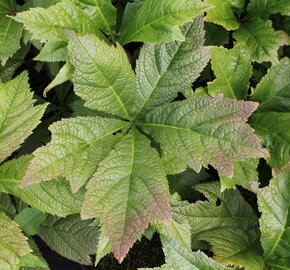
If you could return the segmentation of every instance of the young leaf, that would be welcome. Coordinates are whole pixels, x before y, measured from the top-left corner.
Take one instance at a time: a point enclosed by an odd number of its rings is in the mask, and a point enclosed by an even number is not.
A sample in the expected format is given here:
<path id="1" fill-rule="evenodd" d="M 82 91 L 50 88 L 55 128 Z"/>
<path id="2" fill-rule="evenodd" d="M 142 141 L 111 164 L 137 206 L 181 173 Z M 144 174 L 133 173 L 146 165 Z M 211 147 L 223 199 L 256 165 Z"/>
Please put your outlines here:
<path id="1" fill-rule="evenodd" d="M 134 73 L 130 65 L 126 54 L 122 47 L 118 45 L 115 47 L 107 44 L 94 36 L 78 36 L 70 33 L 69 52 L 70 61 L 75 69 L 72 79 L 74 84 L 74 89 L 77 95 L 86 101 L 85 106 L 97 110 L 121 116 L 130 120 L 131 109 L 134 101 L 135 77 Z"/>
<path id="2" fill-rule="evenodd" d="M 140 124 L 161 146 L 165 151 L 169 153 L 173 152 L 197 172 L 201 171 L 201 167 L 210 164 L 216 168 L 221 174 L 232 177 L 233 173 L 233 162 L 242 160 L 252 157 L 264 157 L 268 155 L 267 151 L 261 148 L 258 137 L 253 134 L 253 130 L 245 123 L 251 114 L 257 107 L 257 103 L 224 99 L 222 95 L 218 95 L 212 98 L 208 96 L 193 98 L 183 101 L 163 105 L 148 114 L 146 118 L 146 122 Z"/>
<path id="3" fill-rule="evenodd" d="M 72 65 L 68 62 L 59 70 L 59 72 L 53 80 L 45 89 L 43 93 L 43 94 L 46 98 L 48 92 L 53 88 L 71 79 L 74 69 Z"/>
<path id="4" fill-rule="evenodd" d="M 262 137 L 264 143 L 270 152 L 269 164 L 274 168 L 280 168 L 287 164 L 290 159 L 290 136 L 289 132 L 290 126 L 290 112 L 289 108 L 290 104 L 290 97 L 289 93 L 290 89 L 290 81 L 289 77 L 290 67 L 290 60 L 284 57 L 279 65 L 271 67 L 266 76 L 261 80 L 253 94 L 252 99 L 259 102 L 260 104 L 258 112 L 251 118 L 250 123 L 255 129 L 256 134 Z"/>
<path id="5" fill-rule="evenodd" d="M 209 49 L 203 46 L 204 42 L 204 34 L 202 15 L 181 28 L 181 30 L 185 37 L 185 41 L 181 42 L 177 41 L 161 45 L 145 44 L 141 50 L 136 70 L 137 74 L 136 105 L 136 114 L 138 118 L 144 117 L 147 113 L 157 106 L 166 102 L 170 101 L 176 97 L 177 93 L 185 90 L 197 79 L 201 72 L 207 64 L 209 60 Z"/>
<path id="6" fill-rule="evenodd" d="M 169 204 L 169 191 L 165 173 L 161 165 L 160 159 L 156 151 L 150 147 L 150 141 L 136 130 L 132 129 L 129 134 L 122 138 L 113 151 L 101 162 L 98 170 L 88 185 L 84 204 L 81 215 L 84 218 L 100 217 L 102 228 L 105 234 L 110 240 L 113 252 L 116 258 L 121 262 L 135 241 L 139 233 L 143 232 L 151 220 L 158 219 L 165 223 L 171 220 L 171 210 Z"/>
<path id="7" fill-rule="evenodd" d="M 251 184 L 254 182 L 258 182 L 259 178 L 258 177 L 258 173 L 257 168 L 259 161 L 258 159 L 246 159 L 248 160 L 240 161 L 235 161 L 234 164 L 234 169 L 233 178 L 225 177 L 227 176 L 220 175 L 221 187 L 222 191 L 228 188 L 235 188 L 236 185 L 240 185 L 249 190 L 252 191 Z"/>
<path id="8" fill-rule="evenodd" d="M 91 33 L 97 36 L 102 37 L 101 33 L 96 22 L 87 14 L 79 7 L 69 0 L 62 0 L 62 1 L 46 9 L 41 7 L 34 8 L 27 11 L 21 12 L 19 13 L 13 18 L 17 21 L 23 23 L 25 28 L 32 33 L 32 39 L 38 39 L 45 43 L 48 40 L 58 39 L 67 40 L 64 30 L 73 30 L 80 34 L 89 34 Z"/>
<path id="9" fill-rule="evenodd" d="M 178 40 L 184 40 L 184 36 L 179 29 L 180 26 L 207 10 L 210 6 L 199 0 L 146 0 L 133 16 L 131 20 L 126 20 L 121 27 L 121 33 L 120 42 L 122 45 L 133 41 L 140 41 L 148 43 L 163 43 Z"/>
<path id="10" fill-rule="evenodd" d="M 240 229 L 234 228 L 221 228 L 214 231 L 209 231 L 202 233 L 198 236 L 198 240 L 205 240 L 209 242 L 212 247 L 212 250 L 215 254 L 213 258 L 218 262 L 225 265 L 232 265 L 240 267 L 245 267 L 245 270 L 264 270 L 265 264 L 262 255 L 262 250 L 259 242 L 259 238 L 256 232 L 252 230 L 248 231 L 244 231 Z"/>
<path id="11" fill-rule="evenodd" d="M 97 248 L 99 232 L 99 228 L 90 225 L 92 220 L 82 221 L 78 215 L 74 215 L 64 218 L 59 218 L 51 216 L 48 217 L 44 224 L 42 224 L 40 228 L 39 235 L 51 249 L 55 250 L 56 252 L 69 259 L 79 263 L 87 265 L 91 265 L 92 263 L 90 256 L 96 252 Z"/>
<path id="12" fill-rule="evenodd" d="M 206 21 L 212 22 L 223 26 L 225 29 L 230 30 L 234 30 L 238 29 L 239 25 L 232 9 L 232 5 L 231 1 L 217 0 L 205 0 L 205 3 L 209 4 L 213 6 L 208 12 L 207 10 L 207 15 L 205 18 Z"/>
<path id="13" fill-rule="evenodd" d="M 234 34 L 234 38 L 239 42 L 245 42 L 249 51 L 251 55 L 251 60 L 260 63 L 267 61 L 277 64 L 278 60 L 278 56 L 277 51 L 282 42 L 279 36 L 272 27 L 272 23 L 268 20 L 265 21 L 259 18 L 255 18 L 240 24 L 239 28 Z"/>
<path id="14" fill-rule="evenodd" d="M 39 226 L 43 223 L 46 218 L 46 215 L 34 208 L 33 208 L 28 207 L 24 209 L 14 217 L 14 220 L 26 234 L 27 235 L 34 235 L 38 233 Z"/>
<path id="15" fill-rule="evenodd" d="M 27 242 L 27 238 L 21 233 L 21 231 L 16 223 L 8 218 L 4 213 L 0 212 L 0 265 L 2 269 L 10 269 L 14 270 L 18 269 L 21 265 L 20 264 L 20 258 L 25 255 L 31 252 L 31 250 Z"/>
<path id="16" fill-rule="evenodd" d="M 67 52 L 67 48 L 66 50 L 67 45 L 67 41 L 59 39 L 55 39 L 57 40 L 52 40 L 47 42 L 44 46 L 40 52 L 40 53 L 33 59 L 38 61 L 51 62 L 64 61 L 66 60 Z"/>
<path id="17" fill-rule="evenodd" d="M 35 100 L 33 100 L 28 81 L 28 76 L 27 72 L 23 72 L 18 76 L 5 84 L 0 82 L 0 101 L 1 99 L 0 108 L 0 163 L 8 157 L 12 153 L 17 150 L 27 137 L 31 134 L 33 129 L 37 126 L 46 108 L 46 104 L 42 105 L 33 106 Z"/>
<path id="18" fill-rule="evenodd" d="M 285 168 L 277 172 L 271 181 L 269 186 L 261 189 L 257 189 L 258 203 L 259 209 L 262 214 L 260 220 L 261 240 L 264 251 L 264 255 L 265 259 L 274 263 L 281 258 L 286 258 L 290 261 L 290 256 L 289 252 L 290 248 L 290 222 L 289 218 L 290 208 L 290 167 L 288 164 Z"/>
<path id="19" fill-rule="evenodd" d="M 255 16 L 259 17 L 263 19 L 268 19 L 271 13 L 272 14 L 281 13 L 283 14 L 288 11 L 289 13 L 290 8 L 290 4 L 288 0 L 251 0 L 247 8 L 248 14 L 251 16 Z"/>
<path id="20" fill-rule="evenodd" d="M 70 183 L 73 193 L 77 192 L 82 185 L 93 175 L 99 162 L 104 158 L 118 140 L 123 134 L 113 135 L 114 132 L 127 128 L 128 123 L 123 121 L 98 117 L 76 117 L 78 118 L 64 119 L 51 125 L 49 129 L 52 133 L 52 141 L 45 146 L 37 149 L 34 153 L 34 158 L 30 164 L 21 184 L 23 186 L 43 181 L 51 180 L 60 176 L 65 176 Z"/>
<path id="21" fill-rule="evenodd" d="M 28 204 L 38 209 L 43 212 L 53 214 L 51 215 L 65 216 L 77 213 L 79 213 L 83 202 L 84 190 L 80 190 L 77 194 L 73 195 L 66 180 L 62 178 L 60 178 L 55 181 L 51 182 L 37 183 L 20 189 L 19 185 L 33 156 L 23 156 L 17 159 L 14 159 L 3 164 L 0 168 L 0 191 L 16 196 Z"/>
<path id="22" fill-rule="evenodd" d="M 97 265 L 103 257 L 112 252 L 112 247 L 111 249 L 110 241 L 101 230 L 100 234 L 99 235 L 97 251 L 96 253 L 95 266 L 97 266 Z"/>
<path id="23" fill-rule="evenodd" d="M 225 48 L 221 47 L 215 47 L 211 48 L 211 60 L 212 68 L 215 73 L 216 79 L 212 82 L 208 83 L 208 91 L 210 95 L 221 93 L 227 98 L 240 99 L 246 99 L 247 93 L 249 86 L 249 80 L 251 76 L 252 72 L 252 68 L 250 60 L 250 56 L 246 46 L 242 43 L 238 43 L 233 49 L 229 50 Z"/>

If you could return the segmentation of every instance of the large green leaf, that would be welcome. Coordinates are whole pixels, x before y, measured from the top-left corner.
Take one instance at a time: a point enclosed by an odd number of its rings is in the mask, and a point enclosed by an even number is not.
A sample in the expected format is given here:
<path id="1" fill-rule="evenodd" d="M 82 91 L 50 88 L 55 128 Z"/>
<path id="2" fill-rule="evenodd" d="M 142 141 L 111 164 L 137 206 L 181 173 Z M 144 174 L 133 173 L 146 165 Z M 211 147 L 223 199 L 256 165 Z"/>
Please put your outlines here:
<path id="1" fill-rule="evenodd" d="M 52 133 L 52 140 L 45 146 L 37 149 L 34 153 L 34 157 L 30 164 L 21 184 L 23 186 L 30 184 L 54 179 L 60 176 L 65 176 L 70 183 L 73 192 L 77 192 L 82 185 L 93 175 L 99 162 L 107 155 L 111 148 L 123 134 L 113 135 L 114 132 L 127 128 L 128 123 L 119 120 L 96 117 L 76 117 L 78 118 L 64 119 L 51 125 L 49 128 Z"/>
<path id="2" fill-rule="evenodd" d="M 85 105 L 90 108 L 121 116 L 128 119 L 130 118 L 132 107 L 134 100 L 135 80 L 135 76 L 129 62 L 126 54 L 122 47 L 118 45 L 115 47 L 107 44 L 94 36 L 79 36 L 70 34 L 69 51 L 70 61 L 74 66 L 75 70 L 72 78 L 76 94 L 86 101 Z"/>
<path id="3" fill-rule="evenodd" d="M 289 77 L 290 67 L 290 60 L 284 57 L 278 65 L 272 67 L 258 85 L 252 96 L 252 100 L 260 102 L 259 111 L 251 118 L 250 123 L 255 129 L 256 134 L 262 137 L 264 143 L 270 152 L 269 164 L 275 168 L 280 168 L 287 164 L 290 159 L 290 136 L 289 132 L 290 126 L 290 97 L 289 93 L 290 89 L 290 81 Z"/>
<path id="4" fill-rule="evenodd" d="M 151 269 L 152 270 L 211 270 L 226 270 L 232 269 L 223 266 L 219 264 L 210 258 L 200 251 L 194 252 L 189 251 L 181 246 L 177 241 L 163 236 L 162 239 L 163 248 L 165 255 L 166 265 L 157 268 Z M 149 270 L 149 268 L 145 269 L 138 269 L 141 270 Z"/>
<path id="5" fill-rule="evenodd" d="M 257 16 L 266 19 L 271 15 L 269 14 L 281 13 L 283 14 L 290 11 L 290 2 L 287 0 L 251 0 L 247 8 L 248 14 L 251 16 Z"/>
<path id="6" fill-rule="evenodd" d="M 69 185 L 66 180 L 60 178 L 56 181 L 50 182 L 37 183 L 20 189 L 19 185 L 33 156 L 24 156 L 17 159 L 14 159 L 3 164 L 0 168 L 0 191 L 6 193 L 16 196 L 28 204 L 38 209 L 43 212 L 49 213 L 53 215 L 64 216 L 79 213 L 83 202 L 84 190 L 80 190 L 77 194 L 72 195 Z"/>
<path id="7" fill-rule="evenodd" d="M 37 126 L 46 108 L 46 104 L 42 105 L 33 106 L 35 101 L 32 99 L 33 94 L 30 90 L 27 72 L 23 72 L 14 79 L 5 84 L 0 82 L 0 101 L 1 99 L 0 108 L 0 163 L 8 157 L 12 153 L 17 150 L 27 137 L 31 134 L 33 129 Z"/>
<path id="8" fill-rule="evenodd" d="M 6 270 L 18 270 L 21 265 L 20 262 L 20 258 L 25 255 L 31 252 L 31 250 L 27 242 L 27 238 L 21 233 L 21 231 L 15 222 L 11 220 L 2 212 L 0 212 L 0 263 L 1 269 Z"/>
<path id="9" fill-rule="evenodd" d="M 210 95 L 215 94 L 222 93 L 225 97 L 229 98 L 238 99 L 246 99 L 247 93 L 249 86 L 249 80 L 251 76 L 252 72 L 252 68 L 250 60 L 250 56 L 246 46 L 242 43 L 238 43 L 233 49 L 229 50 L 225 48 L 221 47 L 215 47 L 211 48 L 211 60 L 212 68 L 215 74 L 216 79 L 208 84 L 208 91 Z"/>
<path id="10" fill-rule="evenodd" d="M 257 107 L 257 103 L 224 99 L 222 95 L 218 95 L 214 97 L 206 96 L 188 99 L 184 101 L 162 105 L 147 115 L 146 122 L 141 124 L 145 131 L 149 133 L 161 146 L 167 153 L 174 153 L 196 171 L 199 172 L 202 166 L 206 166 L 210 164 L 216 168 L 221 174 L 232 177 L 233 173 L 233 162 L 242 160 L 252 157 L 263 157 L 268 155 L 267 151 L 261 148 L 258 137 L 253 134 L 253 130 L 245 123 L 250 115 Z"/>
<path id="11" fill-rule="evenodd" d="M 262 250 L 260 246 L 259 239 L 257 232 L 253 231 L 254 230 L 245 231 L 235 228 L 222 228 L 212 231 L 208 231 L 201 233 L 198 237 L 199 240 L 205 240 L 209 242 L 212 247 L 212 251 L 214 252 L 214 259 L 218 262 L 225 265 L 232 265 L 241 267 L 245 267 L 245 270 L 264 270 L 265 264 L 262 255 Z"/>
<path id="12" fill-rule="evenodd" d="M 97 248 L 99 233 L 99 229 L 95 226 L 91 226 L 92 220 L 82 221 L 78 215 L 73 215 L 65 218 L 60 218 L 49 216 L 45 222 L 40 228 L 39 235 L 46 243 L 50 248 L 54 250 L 58 253 L 67 258 L 76 262 L 87 265 L 91 265 L 92 263 L 90 255 L 95 254 Z"/>
<path id="13" fill-rule="evenodd" d="M 221 193 L 220 188 L 220 184 L 216 182 L 206 184 L 202 184 L 195 186 L 195 190 L 202 192 L 209 201 L 199 201 L 193 204 L 188 203 L 186 202 L 176 203 L 173 208 L 174 218 L 180 223 L 188 222 L 190 225 L 192 230 L 193 240 L 197 240 L 199 234 L 207 232 L 215 232 L 219 235 L 218 230 L 222 228 L 228 229 L 235 228 L 239 228 L 243 230 L 247 230 L 257 224 L 258 222 L 256 215 L 251 207 L 243 198 L 237 190 L 227 190 Z M 220 200 L 220 205 L 217 205 L 218 200 Z"/>
<path id="14" fill-rule="evenodd" d="M 0 60 L 5 60 L 7 59 L 15 53 L 20 47 L 20 39 L 22 35 L 22 25 L 17 22 L 11 19 L 12 18 L 3 17 L 2 18 L 0 14 Z"/>
<path id="15" fill-rule="evenodd" d="M 164 169 L 162 168 L 160 159 L 155 149 L 150 147 L 150 141 L 136 130 L 132 129 L 129 134 L 122 138 L 115 148 L 100 164 L 99 169 L 88 184 L 84 205 L 82 211 L 82 218 L 87 218 L 100 217 L 102 228 L 105 234 L 110 240 L 113 252 L 116 258 L 121 262 L 137 238 L 138 234 L 143 232 L 152 219 L 158 219 L 164 222 L 168 222 L 171 217 L 171 210 L 169 204 L 169 191 Z"/>
<path id="16" fill-rule="evenodd" d="M 278 64 L 278 56 L 277 51 L 279 47 L 283 43 L 280 36 L 276 33 L 272 27 L 271 21 L 267 20 L 263 20 L 259 18 L 254 18 L 250 20 L 242 23 L 241 23 L 239 28 L 234 34 L 234 38 L 239 42 L 245 42 L 249 51 L 251 55 L 251 60 L 259 63 L 267 61 Z"/>
<path id="17" fill-rule="evenodd" d="M 289 252 L 290 248 L 290 176 L 290 167 L 288 164 L 285 168 L 275 173 L 274 177 L 270 182 L 270 186 L 257 190 L 258 202 L 259 209 L 262 214 L 260 220 L 261 240 L 264 251 L 264 257 L 270 262 L 274 263 L 280 259 L 284 258 L 285 259 L 290 260 L 290 256 Z M 283 269 L 287 269 L 286 262 L 284 265 L 286 268 L 280 268 Z"/>
<path id="18" fill-rule="evenodd" d="M 64 30 L 73 30 L 80 34 L 89 34 L 91 33 L 101 37 L 102 35 L 98 27 L 98 23 L 94 20 L 83 10 L 79 7 L 69 0 L 62 0 L 62 1 L 50 7 L 46 8 L 39 7 L 30 9 L 30 10 L 18 13 L 14 18 L 16 21 L 23 23 L 25 28 L 32 33 L 32 39 L 38 39 L 44 42 L 51 39 L 67 39 Z"/>
<path id="19" fill-rule="evenodd" d="M 184 37 L 179 28 L 182 25 L 200 14 L 209 8 L 210 6 L 199 0 L 147 0 L 142 5 L 132 16 L 131 20 L 127 20 L 122 24 L 121 31 L 120 43 L 123 44 L 134 41 L 142 41 L 148 43 L 162 43 L 177 40 L 184 40 Z"/>
<path id="20" fill-rule="evenodd" d="M 145 116 L 150 110 L 163 103 L 173 100 L 177 95 L 177 93 L 186 90 L 196 80 L 201 72 L 209 61 L 209 49 L 203 46 L 204 42 L 203 18 L 200 16 L 180 29 L 185 36 L 185 41 L 181 42 L 177 41 L 160 45 L 146 44 L 142 47 L 136 69 L 137 75 L 136 103 L 135 107 L 138 118 Z"/>
<path id="21" fill-rule="evenodd" d="M 207 3 L 213 6 L 207 13 L 205 20 L 211 22 L 221 25 L 226 29 L 229 30 L 234 30 L 238 29 L 239 25 L 232 9 L 232 5 L 231 1 L 225 0 L 205 0 L 205 3 Z"/>

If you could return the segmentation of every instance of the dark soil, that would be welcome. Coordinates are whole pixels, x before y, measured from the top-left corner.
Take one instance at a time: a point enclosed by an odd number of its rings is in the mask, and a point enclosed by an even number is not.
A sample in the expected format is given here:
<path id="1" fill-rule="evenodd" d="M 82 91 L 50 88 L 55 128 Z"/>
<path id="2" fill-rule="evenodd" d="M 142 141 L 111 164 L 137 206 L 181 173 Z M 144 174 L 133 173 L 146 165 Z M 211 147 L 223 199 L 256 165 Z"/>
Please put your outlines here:
<path id="1" fill-rule="evenodd" d="M 80 264 L 68 260 L 52 250 L 43 242 L 40 238 L 36 237 L 35 240 L 43 256 L 46 260 L 52 270 L 136 270 L 139 268 L 156 267 L 161 266 L 164 262 L 164 256 L 159 238 L 159 237 L 156 233 L 150 241 L 143 236 L 142 241 L 136 243 L 124 260 L 120 265 L 111 253 L 101 260 L 97 267 L 80 265 Z"/>

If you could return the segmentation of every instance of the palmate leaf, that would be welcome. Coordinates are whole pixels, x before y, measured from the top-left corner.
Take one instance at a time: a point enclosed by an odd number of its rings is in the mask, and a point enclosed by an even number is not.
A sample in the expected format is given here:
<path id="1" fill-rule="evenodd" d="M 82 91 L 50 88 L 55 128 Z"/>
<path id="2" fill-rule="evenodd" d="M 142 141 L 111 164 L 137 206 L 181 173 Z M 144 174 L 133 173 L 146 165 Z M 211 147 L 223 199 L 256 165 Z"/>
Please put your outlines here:
<path id="1" fill-rule="evenodd" d="M 2 212 L 0 212 L 0 264 L 2 269 L 9 270 L 17 270 L 21 267 L 20 258 L 26 255 L 31 252 L 31 250 L 27 242 L 27 238 L 21 233 L 21 231 L 15 222 L 11 220 Z"/>
<path id="2" fill-rule="evenodd" d="M 99 162 L 105 157 L 112 147 L 119 139 L 119 137 L 124 134 L 120 133 L 113 135 L 114 132 L 128 128 L 128 123 L 119 120 L 96 117 L 76 117 L 78 118 L 66 119 L 52 124 L 49 128 L 52 133 L 52 141 L 45 146 L 38 149 L 34 152 L 34 158 L 30 164 L 21 184 L 23 186 L 30 184 L 53 179 L 62 176 L 66 177 L 69 181 L 73 192 L 77 192 L 82 185 L 93 175 Z"/>
<path id="3" fill-rule="evenodd" d="M 211 22 L 221 25 L 226 29 L 229 30 L 234 30 L 238 29 L 239 25 L 232 9 L 232 5 L 231 1 L 226 0 L 205 0 L 205 3 L 207 3 L 213 6 L 207 13 L 205 20 Z"/>
<path id="4" fill-rule="evenodd" d="M 270 151 L 269 164 L 274 168 L 280 168 L 287 164 L 290 159 L 290 136 L 289 132 L 290 126 L 290 97 L 289 93 L 290 89 L 290 81 L 289 77 L 290 67 L 290 63 L 289 59 L 285 58 L 276 66 L 273 66 L 268 72 L 266 76 L 262 78 L 252 96 L 252 100 L 257 101 L 260 103 L 259 109 L 250 120 L 251 127 L 254 127 L 257 135 L 261 136 L 265 145 Z"/>
<path id="5" fill-rule="evenodd" d="M 219 264 L 210 258 L 206 256 L 203 252 L 198 251 L 194 252 L 189 251 L 181 246 L 177 241 L 163 236 L 162 239 L 163 248 L 165 255 L 166 264 L 160 267 L 154 268 L 143 268 L 138 270 L 181 270 L 179 269 L 186 270 L 228 270 L 233 268 L 228 268 Z"/>
<path id="6" fill-rule="evenodd" d="M 215 47 L 211 48 L 211 60 L 212 68 L 215 74 L 216 78 L 213 82 L 208 83 L 208 91 L 210 95 L 222 93 L 225 97 L 229 98 L 238 99 L 246 99 L 247 93 L 249 86 L 249 80 L 252 74 L 252 68 L 250 60 L 250 56 L 247 48 L 244 43 L 238 43 L 233 49 L 229 50 L 225 48 L 221 47 Z"/>
<path id="7" fill-rule="evenodd" d="M 137 117 L 142 118 L 152 109 L 159 105 L 174 99 L 178 93 L 188 88 L 198 77 L 200 73 L 208 63 L 209 59 L 209 49 L 203 46 L 204 42 L 204 34 L 202 16 L 199 16 L 191 22 L 182 27 L 181 30 L 185 37 L 185 41 L 181 42 L 177 41 L 160 45 L 146 44 L 142 47 L 138 61 L 136 70 L 137 74 L 137 83 L 135 108 Z"/>
<path id="8" fill-rule="evenodd" d="M 248 14 L 251 16 L 257 16 L 261 18 L 266 19 L 272 14 L 281 13 L 286 15 L 288 11 L 288 14 L 290 9 L 290 4 L 288 0 L 251 0 L 247 8 Z"/>
<path id="9" fill-rule="evenodd" d="M 113 252 L 116 258 L 121 262 L 137 238 L 138 234 L 143 232 L 151 220 L 158 219 L 164 222 L 170 221 L 171 215 L 171 210 L 169 204 L 169 191 L 165 173 L 161 165 L 161 162 L 156 150 L 150 147 L 150 141 L 136 130 L 132 129 L 129 134 L 122 138 L 113 151 L 100 163 L 99 169 L 87 186 L 88 190 L 86 194 L 83 209 L 81 214 L 82 218 L 92 218 L 98 216 L 100 220 L 104 233 L 109 237 Z"/>
<path id="10" fill-rule="evenodd" d="M 191 227 L 193 246 L 197 246 L 200 242 L 196 241 L 208 241 L 212 247 L 216 260 L 221 263 L 227 265 L 244 266 L 248 269 L 254 270 L 257 269 L 263 270 L 264 263 L 261 255 L 262 253 L 258 241 L 258 235 L 254 230 L 257 225 L 258 221 L 251 206 L 246 202 L 237 190 L 227 190 L 223 192 L 220 191 L 220 184 L 217 182 L 202 184 L 195 186 L 195 190 L 202 192 L 209 201 L 207 202 L 201 201 L 191 204 L 183 201 L 179 201 L 174 202 L 173 211 L 175 220 L 181 223 L 187 222 Z M 220 199 L 220 205 L 217 204 Z"/>
<path id="11" fill-rule="evenodd" d="M 0 163 L 8 157 L 12 153 L 17 150 L 27 137 L 31 134 L 33 129 L 37 126 L 46 108 L 46 104 L 42 105 L 33 106 L 34 103 L 28 82 L 28 76 L 27 72 L 23 72 L 18 76 L 5 84 L 0 82 L 0 101 L 1 99 L 0 108 Z"/>
<path id="12" fill-rule="evenodd" d="M 207 232 L 216 231 L 218 235 L 218 230 L 222 228 L 239 228 L 243 230 L 247 230 L 253 226 L 257 225 L 258 221 L 251 206 L 246 202 L 237 190 L 227 190 L 221 193 L 220 189 L 220 185 L 217 181 L 212 183 L 202 184 L 195 186 L 195 190 L 203 193 L 209 202 L 199 201 L 193 204 L 185 202 L 175 203 L 173 210 L 174 217 L 177 222 L 182 223 L 186 222 L 190 224 L 192 232 L 193 240 L 196 241 L 199 234 Z M 222 202 L 219 206 L 216 205 L 218 199 Z"/>
<path id="13" fill-rule="evenodd" d="M 92 221 L 90 220 L 82 221 L 78 215 L 72 215 L 65 218 L 61 218 L 50 216 L 47 219 L 44 224 L 42 224 L 39 231 L 39 235 L 51 249 L 55 250 L 56 252 L 69 259 L 79 263 L 87 265 L 91 265 L 92 263 L 90 256 L 96 252 L 98 243 L 99 232 L 99 228 L 91 225 Z"/>
<path id="14" fill-rule="evenodd" d="M 290 256 L 289 252 L 290 248 L 290 218 L 290 167 L 288 163 L 286 167 L 275 173 L 274 177 L 270 182 L 270 186 L 257 190 L 258 202 L 259 210 L 262 214 L 260 219 L 261 241 L 264 252 L 264 256 L 267 261 L 274 264 L 282 258 L 290 260 Z M 285 260 L 285 264 L 280 266 L 288 266 Z"/>
<path id="15" fill-rule="evenodd" d="M 221 94 L 212 98 L 208 96 L 193 98 L 183 101 L 163 105 L 148 114 L 146 118 L 146 122 L 140 124 L 161 146 L 168 153 L 174 152 L 174 153 L 196 171 L 199 172 L 202 166 L 206 166 L 210 164 L 216 168 L 221 174 L 232 177 L 233 173 L 233 161 L 253 157 L 264 157 L 268 155 L 267 151 L 261 148 L 258 138 L 253 134 L 253 130 L 245 123 L 250 114 L 257 108 L 257 103 L 224 99 Z"/>
<path id="16" fill-rule="evenodd" d="M 260 246 L 259 239 L 257 232 L 253 230 L 245 231 L 235 228 L 221 228 L 210 232 L 210 230 L 200 234 L 196 239 L 205 240 L 209 242 L 215 255 L 214 255 L 213 259 L 222 264 L 227 265 L 232 265 L 241 267 L 245 267 L 245 270 L 264 270 L 265 264 L 262 255 L 262 250 Z"/>
<path id="17" fill-rule="evenodd" d="M 46 8 L 39 7 L 31 9 L 30 10 L 18 13 L 14 18 L 17 21 L 23 23 L 25 28 L 32 33 L 32 39 L 38 39 L 44 42 L 48 40 L 55 39 L 59 39 L 68 40 L 63 30 L 73 30 L 80 34 L 89 34 L 91 33 L 97 36 L 102 37 L 102 35 L 98 27 L 97 22 L 92 19 L 86 12 L 69 0 L 62 0 L 62 1 L 45 9 Z"/>
<path id="18" fill-rule="evenodd" d="M 245 42 L 251 56 L 251 60 L 260 63 L 266 61 L 273 62 L 271 63 L 278 64 L 278 56 L 277 51 L 279 47 L 283 42 L 280 36 L 276 33 L 272 27 L 272 24 L 270 20 L 263 20 L 259 18 L 254 18 L 246 22 L 241 23 L 239 28 L 234 34 L 234 38 L 239 42 Z"/>
<path id="19" fill-rule="evenodd" d="M 117 44 L 116 49 L 113 45 L 108 45 L 94 36 L 78 36 L 70 33 L 69 51 L 70 61 L 73 65 L 75 69 L 72 79 L 76 94 L 86 101 L 85 106 L 97 110 L 121 116 L 127 119 L 131 119 L 130 110 L 133 104 L 135 84 L 135 75 L 130 65 L 126 54 L 123 48 Z"/>
<path id="20" fill-rule="evenodd" d="M 3 164 L 0 168 L 0 191 L 9 194 L 11 194 L 21 199 L 21 200 L 45 213 L 49 213 L 53 215 L 66 216 L 80 212 L 84 197 L 84 189 L 80 190 L 77 194 L 72 195 L 69 185 L 65 179 L 60 178 L 55 181 L 51 182 L 38 183 L 28 186 L 26 186 L 21 189 L 18 187 L 32 158 L 32 156 L 23 156 L 17 159 L 14 159 Z"/>
<path id="21" fill-rule="evenodd" d="M 140 8 L 136 9 L 136 13 L 132 14 L 132 20 L 126 20 L 122 23 L 120 42 L 122 45 L 133 41 L 140 41 L 148 43 L 163 43 L 178 40 L 184 40 L 184 37 L 179 28 L 182 25 L 207 10 L 210 6 L 199 0 L 149 0 L 144 2 Z"/>

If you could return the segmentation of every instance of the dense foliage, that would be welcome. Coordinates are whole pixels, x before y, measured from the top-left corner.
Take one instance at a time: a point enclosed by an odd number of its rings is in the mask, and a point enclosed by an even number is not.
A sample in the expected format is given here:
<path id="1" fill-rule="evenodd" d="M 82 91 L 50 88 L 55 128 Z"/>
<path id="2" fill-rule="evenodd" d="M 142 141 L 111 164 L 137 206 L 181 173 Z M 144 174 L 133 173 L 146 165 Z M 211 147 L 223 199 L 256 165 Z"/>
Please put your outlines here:
<path id="1" fill-rule="evenodd" d="M 0 0 L 0 270 L 50 269 L 40 245 L 39 238 L 59 254 L 80 264 L 99 266 L 110 252 L 121 263 L 135 243 L 159 235 L 165 259 L 154 262 L 150 260 L 131 269 L 194 270 L 221 270 L 226 269 L 269 270 L 290 269 L 290 62 L 287 57 L 290 27 L 290 2 L 285 0 L 155 0 L 119 1 L 103 0 Z"/>

